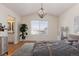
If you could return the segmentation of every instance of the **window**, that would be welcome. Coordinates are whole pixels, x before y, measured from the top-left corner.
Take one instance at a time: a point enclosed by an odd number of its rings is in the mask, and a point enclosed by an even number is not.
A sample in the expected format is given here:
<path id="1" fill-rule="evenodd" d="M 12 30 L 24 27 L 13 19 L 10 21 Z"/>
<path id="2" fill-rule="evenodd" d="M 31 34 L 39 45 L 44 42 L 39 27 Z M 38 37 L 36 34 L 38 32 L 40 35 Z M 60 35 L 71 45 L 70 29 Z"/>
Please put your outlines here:
<path id="1" fill-rule="evenodd" d="M 75 33 L 79 32 L 79 16 L 76 16 L 74 20 L 74 31 Z"/>
<path id="2" fill-rule="evenodd" d="M 48 30 L 48 21 L 46 20 L 34 20 L 32 21 L 31 22 L 31 34 L 35 35 L 38 34 L 47 34 Z"/>

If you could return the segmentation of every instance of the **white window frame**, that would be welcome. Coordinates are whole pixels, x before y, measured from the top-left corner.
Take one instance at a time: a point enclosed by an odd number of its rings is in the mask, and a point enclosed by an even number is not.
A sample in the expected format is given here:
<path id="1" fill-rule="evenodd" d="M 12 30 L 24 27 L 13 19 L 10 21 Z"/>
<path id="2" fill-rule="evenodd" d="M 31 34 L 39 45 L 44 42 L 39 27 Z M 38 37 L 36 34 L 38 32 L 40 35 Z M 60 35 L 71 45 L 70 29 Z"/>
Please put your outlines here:
<path id="1" fill-rule="evenodd" d="M 48 20 L 32 20 L 31 23 L 31 31 L 32 31 L 32 21 L 39 21 L 39 31 L 40 29 L 40 22 L 42 21 L 46 21 L 47 23 L 47 30 L 46 34 L 32 34 L 32 32 L 31 33 L 31 35 L 48 35 Z"/>

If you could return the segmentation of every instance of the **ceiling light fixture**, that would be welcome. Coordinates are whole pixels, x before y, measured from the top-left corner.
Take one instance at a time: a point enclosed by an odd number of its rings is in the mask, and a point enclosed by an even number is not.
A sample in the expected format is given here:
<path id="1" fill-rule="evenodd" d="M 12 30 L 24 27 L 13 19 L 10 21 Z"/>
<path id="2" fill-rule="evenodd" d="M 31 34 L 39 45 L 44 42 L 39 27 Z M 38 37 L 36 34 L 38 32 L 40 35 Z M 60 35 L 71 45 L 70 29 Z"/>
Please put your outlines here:
<path id="1" fill-rule="evenodd" d="M 46 14 L 44 7 L 43 9 L 43 4 L 41 2 L 41 7 L 39 11 L 38 10 L 38 14 L 40 18 L 44 18 Z"/>

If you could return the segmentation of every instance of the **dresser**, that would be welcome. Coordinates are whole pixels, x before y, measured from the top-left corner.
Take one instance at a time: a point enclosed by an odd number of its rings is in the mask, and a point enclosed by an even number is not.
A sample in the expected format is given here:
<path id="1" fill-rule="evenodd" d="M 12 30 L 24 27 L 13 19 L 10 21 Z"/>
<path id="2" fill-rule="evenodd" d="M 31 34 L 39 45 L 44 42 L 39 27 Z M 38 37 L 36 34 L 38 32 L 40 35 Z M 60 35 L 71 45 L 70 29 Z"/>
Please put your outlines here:
<path id="1" fill-rule="evenodd" d="M 0 36 L 0 55 L 4 55 L 6 52 L 8 55 L 8 37 Z"/>

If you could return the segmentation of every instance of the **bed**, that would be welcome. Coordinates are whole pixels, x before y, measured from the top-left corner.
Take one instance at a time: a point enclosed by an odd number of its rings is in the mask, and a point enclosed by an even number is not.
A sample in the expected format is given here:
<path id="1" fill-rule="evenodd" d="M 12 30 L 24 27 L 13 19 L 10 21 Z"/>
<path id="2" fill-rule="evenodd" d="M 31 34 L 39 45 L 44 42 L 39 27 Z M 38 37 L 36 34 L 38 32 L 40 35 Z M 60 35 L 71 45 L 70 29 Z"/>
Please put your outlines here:
<path id="1" fill-rule="evenodd" d="M 79 56 L 79 49 L 76 47 L 67 43 L 63 40 L 62 41 L 52 42 L 41 42 L 35 43 L 34 47 L 32 51 L 32 55 L 35 56 Z"/>

